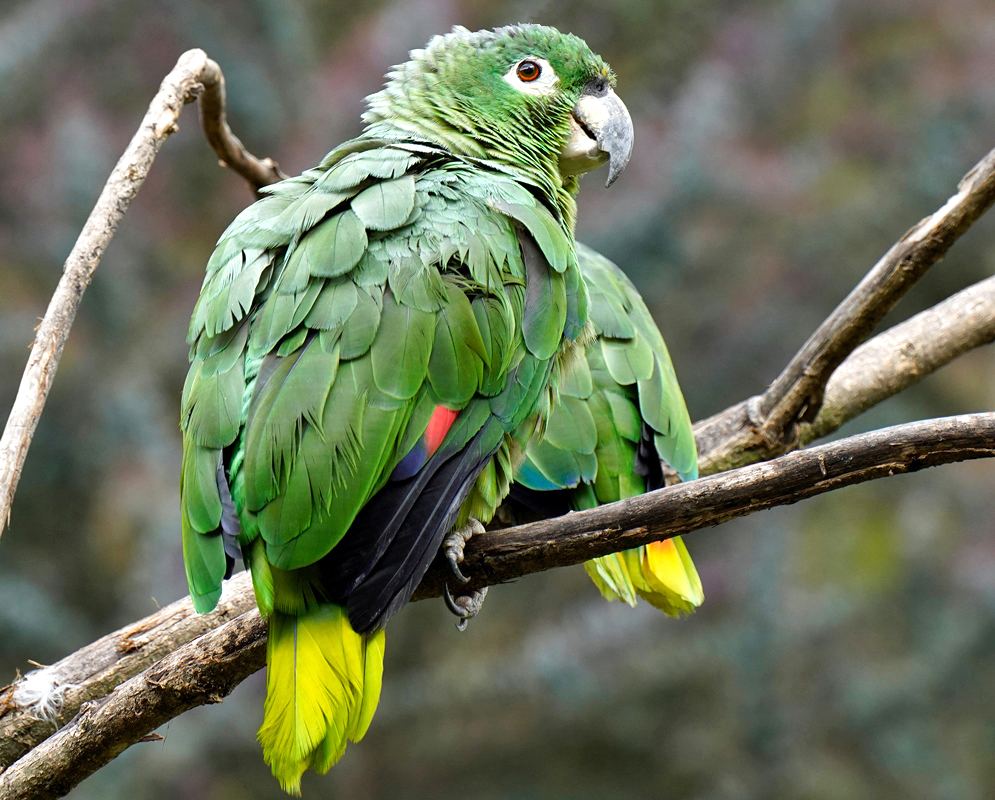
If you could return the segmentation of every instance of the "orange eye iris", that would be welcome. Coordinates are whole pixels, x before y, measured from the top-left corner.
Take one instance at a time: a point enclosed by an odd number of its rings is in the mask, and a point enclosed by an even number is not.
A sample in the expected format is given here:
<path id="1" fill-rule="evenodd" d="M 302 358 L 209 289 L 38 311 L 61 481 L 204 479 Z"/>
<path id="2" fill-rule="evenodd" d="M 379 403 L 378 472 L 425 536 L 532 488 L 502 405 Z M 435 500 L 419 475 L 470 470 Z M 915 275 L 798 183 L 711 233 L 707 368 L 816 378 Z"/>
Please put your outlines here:
<path id="1" fill-rule="evenodd" d="M 517 74 L 520 80 L 527 82 L 535 81 L 541 75 L 541 68 L 535 61 L 525 60 L 518 65 Z"/>

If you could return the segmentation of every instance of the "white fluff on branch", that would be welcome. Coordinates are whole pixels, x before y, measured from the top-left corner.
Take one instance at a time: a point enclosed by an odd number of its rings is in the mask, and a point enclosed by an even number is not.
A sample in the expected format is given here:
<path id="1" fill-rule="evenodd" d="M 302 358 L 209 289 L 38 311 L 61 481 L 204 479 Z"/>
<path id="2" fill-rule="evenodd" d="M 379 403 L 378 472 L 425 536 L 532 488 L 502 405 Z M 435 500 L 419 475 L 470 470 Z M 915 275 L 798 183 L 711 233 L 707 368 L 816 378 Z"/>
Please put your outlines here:
<path id="1" fill-rule="evenodd" d="M 64 702 L 66 693 L 70 690 L 77 688 L 77 684 L 69 683 L 60 683 L 55 675 L 47 668 L 29 671 L 15 685 L 12 698 L 15 704 L 32 714 L 37 718 L 54 724 Z"/>

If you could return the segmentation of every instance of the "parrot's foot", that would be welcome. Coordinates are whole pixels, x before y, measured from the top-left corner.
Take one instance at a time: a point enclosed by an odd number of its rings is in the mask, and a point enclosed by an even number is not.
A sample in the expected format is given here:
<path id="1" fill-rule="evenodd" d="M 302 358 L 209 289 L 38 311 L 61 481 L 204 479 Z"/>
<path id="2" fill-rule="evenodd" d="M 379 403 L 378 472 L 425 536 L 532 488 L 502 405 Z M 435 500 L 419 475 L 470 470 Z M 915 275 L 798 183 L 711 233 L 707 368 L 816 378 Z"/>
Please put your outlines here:
<path id="1" fill-rule="evenodd" d="M 479 520 L 471 518 L 465 526 L 453 530 L 444 538 L 442 546 L 444 555 L 455 577 L 462 583 L 466 583 L 470 580 L 461 572 L 458 565 L 464 561 L 464 547 L 473 535 L 484 533 L 485 529 L 483 525 Z"/>
<path id="2" fill-rule="evenodd" d="M 450 611 L 459 618 L 457 628 L 460 632 L 465 630 L 470 619 L 477 615 L 481 609 L 489 587 L 476 591 L 468 595 L 461 595 L 455 598 L 451 594 L 447 584 L 444 593 L 445 602 Z"/>

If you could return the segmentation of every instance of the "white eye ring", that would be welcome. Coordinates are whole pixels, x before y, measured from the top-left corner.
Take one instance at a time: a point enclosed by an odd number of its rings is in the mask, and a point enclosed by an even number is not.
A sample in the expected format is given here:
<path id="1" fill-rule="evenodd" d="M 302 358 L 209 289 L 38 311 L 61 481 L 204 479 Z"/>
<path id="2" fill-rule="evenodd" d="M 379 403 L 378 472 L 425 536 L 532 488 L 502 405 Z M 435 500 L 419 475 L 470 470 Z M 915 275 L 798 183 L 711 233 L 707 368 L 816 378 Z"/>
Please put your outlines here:
<path id="1" fill-rule="evenodd" d="M 538 96 L 545 96 L 551 94 L 556 90 L 559 80 L 553 69 L 545 59 L 533 56 L 529 56 L 522 59 L 510 68 L 508 72 L 502 78 L 517 90 L 527 94 Z M 532 62 L 540 68 L 540 75 L 532 81 L 524 81 L 518 76 L 519 69 L 524 62 Z"/>

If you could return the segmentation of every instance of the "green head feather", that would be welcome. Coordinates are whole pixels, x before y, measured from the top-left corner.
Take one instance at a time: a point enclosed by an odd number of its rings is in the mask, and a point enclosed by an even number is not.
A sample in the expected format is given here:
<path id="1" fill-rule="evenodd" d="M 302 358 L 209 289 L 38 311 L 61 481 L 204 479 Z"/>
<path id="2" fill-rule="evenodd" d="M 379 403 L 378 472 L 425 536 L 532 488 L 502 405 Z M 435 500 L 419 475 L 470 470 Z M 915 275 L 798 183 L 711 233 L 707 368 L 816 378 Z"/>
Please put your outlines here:
<path id="1" fill-rule="evenodd" d="M 433 38 L 423 50 L 411 51 L 410 60 L 389 72 L 386 88 L 368 98 L 369 109 L 364 115 L 367 136 L 390 140 L 421 140 L 444 148 L 455 154 L 491 162 L 538 187 L 559 207 L 565 219 L 572 219 L 576 179 L 560 174 L 559 159 L 573 129 L 573 110 L 584 92 L 604 92 L 614 85 L 614 76 L 607 64 L 579 38 L 541 25 L 523 25 L 473 32 L 457 26 L 451 33 Z M 517 69 L 527 59 L 538 65 L 540 74 L 531 80 L 521 80 Z"/>

